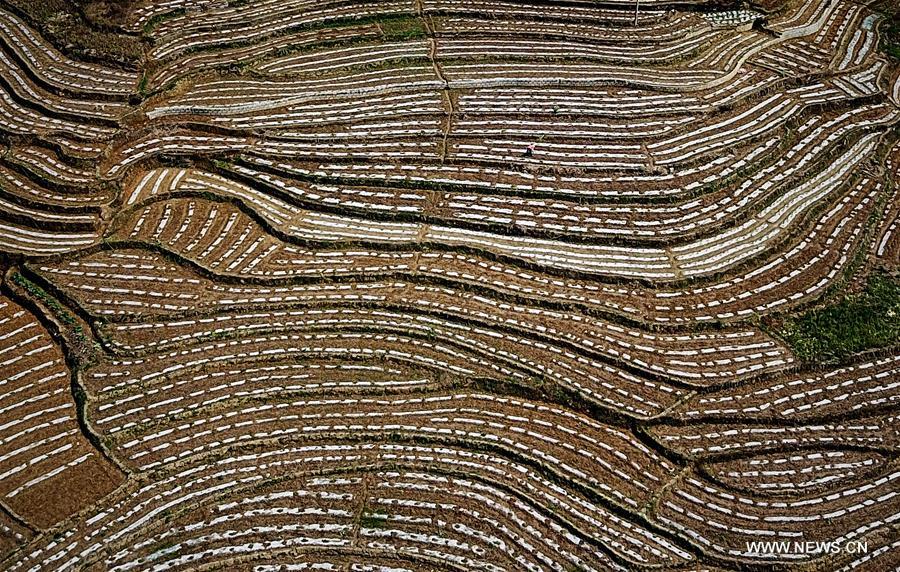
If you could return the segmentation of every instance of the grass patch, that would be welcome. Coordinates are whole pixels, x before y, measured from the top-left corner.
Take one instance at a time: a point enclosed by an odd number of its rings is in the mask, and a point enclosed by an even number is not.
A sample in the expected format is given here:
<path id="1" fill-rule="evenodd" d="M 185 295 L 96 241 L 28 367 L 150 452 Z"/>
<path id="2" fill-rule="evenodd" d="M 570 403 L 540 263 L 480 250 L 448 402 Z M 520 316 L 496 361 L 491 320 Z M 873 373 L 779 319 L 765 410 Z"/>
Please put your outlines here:
<path id="1" fill-rule="evenodd" d="M 883 26 L 882 31 L 883 36 L 882 41 L 882 48 L 885 53 L 895 60 L 900 61 L 900 12 L 896 12 Z"/>
<path id="2" fill-rule="evenodd" d="M 62 324 L 69 326 L 73 326 L 77 324 L 75 316 L 70 312 L 57 300 L 51 296 L 42 288 L 19 273 L 14 273 L 11 280 L 17 285 L 21 287 L 44 304 Z M 79 326 L 77 333 L 84 333 Z"/>
<path id="3" fill-rule="evenodd" d="M 881 11 L 884 16 L 884 18 L 879 27 L 879 32 L 881 39 L 881 50 L 890 57 L 900 62 L 900 6 L 897 5 L 895 0 L 891 0 L 875 6 L 875 9 Z"/>
<path id="4" fill-rule="evenodd" d="M 151 18 L 144 24 L 142 32 L 144 36 L 150 36 L 155 28 L 161 23 L 167 20 L 182 16 L 187 13 L 185 8 L 178 8 L 168 12 L 157 14 Z"/>
<path id="5" fill-rule="evenodd" d="M 101 61 L 134 66 L 140 62 L 143 52 L 143 47 L 139 39 L 113 29 L 114 25 L 125 19 L 129 5 L 128 0 L 117 1 L 73 0 L 8 0 L 7 4 L 28 20 L 47 39 L 59 50 L 76 58 Z"/>
<path id="6" fill-rule="evenodd" d="M 149 79 L 146 70 L 142 75 L 137 89 L 137 93 L 143 97 L 146 97 L 148 94 L 148 83 Z"/>
<path id="7" fill-rule="evenodd" d="M 384 39 L 393 41 L 418 39 L 425 38 L 427 34 L 426 30 L 421 18 L 415 17 L 402 17 L 398 18 L 384 19 L 379 21 L 379 25 L 384 35 Z"/>
<path id="8" fill-rule="evenodd" d="M 863 351 L 889 347 L 900 342 L 900 280 L 883 272 L 876 272 L 870 278 L 864 291 L 847 296 L 838 303 L 824 308 L 812 310 L 798 317 L 786 320 L 783 326 L 782 335 L 801 359 L 808 362 L 823 362 L 841 360 Z"/>
<path id="9" fill-rule="evenodd" d="M 100 351 L 99 345 L 94 343 L 77 319 L 75 315 L 55 298 L 41 287 L 17 271 L 12 275 L 11 280 L 44 306 L 53 315 L 60 327 L 60 332 L 68 342 L 71 353 L 71 357 L 81 364 L 92 363 L 95 353 Z M 75 397 L 78 403 L 79 396 L 76 392 Z"/>
<path id="10" fill-rule="evenodd" d="M 361 528 L 374 529 L 381 529 L 387 524 L 387 515 L 365 512 L 359 517 L 359 524 Z"/>

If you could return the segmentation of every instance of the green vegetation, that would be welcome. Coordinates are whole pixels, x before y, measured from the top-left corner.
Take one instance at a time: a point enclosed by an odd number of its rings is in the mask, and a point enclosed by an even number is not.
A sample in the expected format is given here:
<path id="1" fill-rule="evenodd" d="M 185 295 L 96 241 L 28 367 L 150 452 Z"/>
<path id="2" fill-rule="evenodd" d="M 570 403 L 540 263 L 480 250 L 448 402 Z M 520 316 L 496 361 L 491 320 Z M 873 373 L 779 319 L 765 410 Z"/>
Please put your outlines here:
<path id="1" fill-rule="evenodd" d="M 77 321 L 74 315 L 42 288 L 19 273 L 15 273 L 12 277 L 13 282 L 24 289 L 30 294 L 42 302 L 54 315 L 61 323 L 70 326 L 76 325 Z M 81 327 L 78 325 L 76 333 L 83 333 Z"/>
<path id="2" fill-rule="evenodd" d="M 883 36 L 882 41 L 882 50 L 894 59 L 900 60 L 900 12 L 897 12 L 892 18 L 885 23 L 882 29 Z"/>
<path id="3" fill-rule="evenodd" d="M 134 0 L 71 0 L 74 4 L 82 10 L 89 23 L 95 26 L 113 28 L 122 26 L 127 22 L 129 15 L 133 10 L 138 1 Z"/>
<path id="4" fill-rule="evenodd" d="M 136 65 L 141 59 L 144 47 L 138 38 L 117 31 L 113 28 L 123 20 L 130 3 L 126 1 L 75 0 L 8 0 L 7 5 L 24 17 L 60 50 L 77 58 L 102 60 L 110 62 Z"/>
<path id="5" fill-rule="evenodd" d="M 896 4 L 895 0 L 890 0 L 875 8 L 882 10 L 885 17 L 879 28 L 881 39 L 881 50 L 896 60 L 900 60 L 900 5 Z"/>
<path id="6" fill-rule="evenodd" d="M 803 315 L 785 322 L 782 334 L 800 358 L 809 362 L 819 362 L 841 360 L 861 351 L 889 347 L 900 342 L 900 279 L 878 271 L 871 276 L 864 291 L 847 296 L 837 304 L 809 311 Z"/>
<path id="7" fill-rule="evenodd" d="M 149 19 L 145 24 L 142 31 L 145 36 L 150 36 L 153 30 L 163 21 L 182 16 L 186 14 L 186 9 L 182 8 L 179 8 L 174 10 L 156 15 Z"/>
<path id="8" fill-rule="evenodd" d="M 148 76 L 146 72 L 144 72 L 141 78 L 137 89 L 137 93 L 144 97 L 148 94 Z"/>
<path id="9" fill-rule="evenodd" d="M 359 524 L 361 528 L 375 529 L 379 529 L 384 527 L 387 521 L 387 515 L 365 512 L 359 517 Z"/>
<path id="10" fill-rule="evenodd" d="M 380 20 L 378 23 L 386 40 L 408 40 L 424 38 L 427 34 L 424 24 L 420 18 L 416 17 L 403 17 Z"/>
<path id="11" fill-rule="evenodd" d="M 99 345 L 93 343 L 74 314 L 65 307 L 55 298 L 38 285 L 17 272 L 12 275 L 12 282 L 22 288 L 39 301 L 51 312 L 57 321 L 64 329 L 63 334 L 70 343 L 74 358 L 81 363 L 90 363 L 93 359 L 93 353 L 100 351 Z M 76 393 L 76 402 L 79 397 Z"/>

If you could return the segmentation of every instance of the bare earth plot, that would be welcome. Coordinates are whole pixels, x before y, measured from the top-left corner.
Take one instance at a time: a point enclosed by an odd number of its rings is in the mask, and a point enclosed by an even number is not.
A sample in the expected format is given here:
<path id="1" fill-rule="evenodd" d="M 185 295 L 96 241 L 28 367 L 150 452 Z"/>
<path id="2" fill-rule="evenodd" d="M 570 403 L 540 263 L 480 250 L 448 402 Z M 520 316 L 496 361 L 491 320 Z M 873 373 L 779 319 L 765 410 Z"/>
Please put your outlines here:
<path id="1" fill-rule="evenodd" d="M 697 0 L 451 0 L 140 0 L 129 3 L 7 0 L 0 10 L 0 570 L 502 571 L 894 570 L 900 567 L 900 353 L 889 329 L 900 304 L 887 301 L 900 262 L 900 65 L 888 55 L 884 6 L 849 0 L 794 0 L 757 5 Z M 877 344 L 869 340 L 861 307 L 880 320 Z M 827 340 L 828 327 L 863 332 Z"/>

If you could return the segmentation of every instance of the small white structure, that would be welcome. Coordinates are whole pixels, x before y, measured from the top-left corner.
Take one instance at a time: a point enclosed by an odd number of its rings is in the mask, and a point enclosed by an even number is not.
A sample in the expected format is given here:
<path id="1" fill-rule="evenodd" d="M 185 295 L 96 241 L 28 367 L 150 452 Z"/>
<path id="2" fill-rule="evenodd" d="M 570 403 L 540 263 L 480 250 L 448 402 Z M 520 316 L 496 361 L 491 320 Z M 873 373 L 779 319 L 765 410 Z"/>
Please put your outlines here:
<path id="1" fill-rule="evenodd" d="M 750 10 L 732 10 L 728 11 L 715 12 L 703 14 L 704 18 L 717 28 L 735 28 L 742 32 L 751 29 L 755 21 L 764 17 L 764 15 L 758 12 Z"/>

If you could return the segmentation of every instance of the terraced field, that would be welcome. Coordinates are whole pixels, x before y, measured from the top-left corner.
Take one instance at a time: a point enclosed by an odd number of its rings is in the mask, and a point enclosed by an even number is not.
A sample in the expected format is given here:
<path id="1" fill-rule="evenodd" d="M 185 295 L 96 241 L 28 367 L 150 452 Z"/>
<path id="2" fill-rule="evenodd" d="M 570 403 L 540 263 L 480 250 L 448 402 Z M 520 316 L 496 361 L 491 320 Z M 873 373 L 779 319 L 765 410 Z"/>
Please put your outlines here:
<path id="1" fill-rule="evenodd" d="M 102 2 L 72 3 L 70 19 L 38 20 L 44 0 L 0 2 L 0 566 L 3 570 L 508 571 L 900 570 L 900 353 L 895 339 L 826 356 L 790 344 L 836 304 L 864 305 L 900 269 L 900 65 L 879 50 L 883 17 L 873 1 L 803 0 L 749 4 L 692 0 L 142 0 L 112 7 Z M 59 41 L 65 22 L 81 22 L 110 45 L 93 50 Z M 108 56 L 119 45 L 143 46 L 138 64 Z M 890 304 L 874 311 L 900 331 Z"/>

